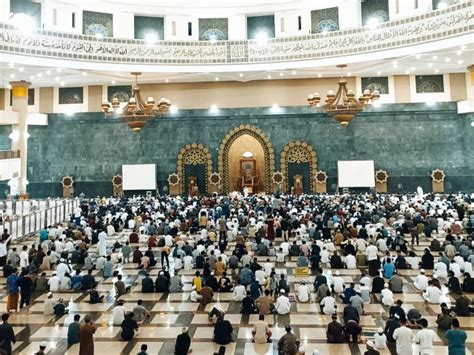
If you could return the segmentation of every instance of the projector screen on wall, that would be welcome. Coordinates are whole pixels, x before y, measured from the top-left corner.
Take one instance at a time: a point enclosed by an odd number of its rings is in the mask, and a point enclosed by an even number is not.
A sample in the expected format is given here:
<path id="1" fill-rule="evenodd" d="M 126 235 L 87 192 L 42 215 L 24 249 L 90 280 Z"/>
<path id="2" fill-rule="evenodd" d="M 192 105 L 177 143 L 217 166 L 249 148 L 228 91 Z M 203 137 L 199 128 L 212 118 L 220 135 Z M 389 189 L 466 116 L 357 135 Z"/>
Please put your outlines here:
<path id="1" fill-rule="evenodd" d="M 122 165 L 122 186 L 123 190 L 156 190 L 156 164 L 136 164 L 134 165 Z"/>
<path id="2" fill-rule="evenodd" d="M 352 161 L 338 161 L 338 187 L 375 187 L 375 178 L 374 161 L 359 161 L 356 160 Z"/>

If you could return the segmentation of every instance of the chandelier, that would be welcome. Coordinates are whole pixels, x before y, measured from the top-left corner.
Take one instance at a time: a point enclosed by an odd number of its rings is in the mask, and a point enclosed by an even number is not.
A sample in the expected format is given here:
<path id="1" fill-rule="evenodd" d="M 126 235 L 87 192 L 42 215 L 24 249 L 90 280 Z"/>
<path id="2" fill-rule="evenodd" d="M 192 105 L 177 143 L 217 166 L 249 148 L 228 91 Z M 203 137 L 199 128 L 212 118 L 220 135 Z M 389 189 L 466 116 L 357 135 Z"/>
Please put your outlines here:
<path id="1" fill-rule="evenodd" d="M 333 90 L 329 90 L 327 95 L 326 102 L 323 106 L 324 111 L 338 121 L 343 127 L 347 127 L 348 125 L 357 114 L 362 111 L 364 106 L 378 102 L 380 95 L 378 89 L 371 92 L 367 88 L 357 100 L 354 91 L 347 89 L 347 82 L 343 75 L 343 70 L 348 65 L 342 64 L 336 66 L 341 69 L 341 78 L 338 82 L 339 87 L 335 94 Z M 315 107 L 320 107 L 321 98 L 319 93 L 309 94 L 307 101 L 309 105 Z"/>
<path id="2" fill-rule="evenodd" d="M 131 74 L 135 76 L 135 82 L 132 88 L 132 95 L 125 107 L 120 108 L 120 101 L 118 97 L 113 98 L 111 103 L 104 101 L 101 106 L 103 112 L 113 114 L 117 116 L 131 128 L 133 132 L 138 132 L 143 128 L 146 122 L 154 118 L 156 114 L 161 115 L 167 112 L 170 107 L 170 100 L 165 98 L 160 99 L 157 104 L 157 113 L 153 109 L 155 101 L 152 97 L 148 97 L 146 102 L 142 99 L 137 81 L 137 77 L 142 74 L 139 72 L 132 72 Z"/>

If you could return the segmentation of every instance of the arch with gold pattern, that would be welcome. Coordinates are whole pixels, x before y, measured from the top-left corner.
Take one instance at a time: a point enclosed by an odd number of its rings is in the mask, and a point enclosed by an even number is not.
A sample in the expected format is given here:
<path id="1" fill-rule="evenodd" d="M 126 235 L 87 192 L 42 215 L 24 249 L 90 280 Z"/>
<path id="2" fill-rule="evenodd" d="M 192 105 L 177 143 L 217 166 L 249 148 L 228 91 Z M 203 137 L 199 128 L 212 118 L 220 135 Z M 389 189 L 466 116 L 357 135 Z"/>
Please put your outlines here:
<path id="1" fill-rule="evenodd" d="M 264 153 L 264 188 L 266 193 L 272 193 L 272 177 L 275 170 L 275 155 L 271 141 L 263 131 L 263 130 L 255 126 L 247 124 L 236 127 L 229 131 L 220 143 L 218 155 L 218 172 L 222 178 L 222 185 L 223 193 L 229 193 L 229 173 L 228 169 L 229 157 L 229 150 L 235 140 L 244 135 L 249 135 L 256 139 L 262 146 Z"/>
<path id="2" fill-rule="evenodd" d="M 289 192 L 289 184 L 290 180 L 288 174 L 288 163 L 309 163 L 310 173 L 309 179 L 310 183 L 310 191 L 315 193 L 314 184 L 314 178 L 316 177 L 317 169 L 317 157 L 316 153 L 313 148 L 310 144 L 304 141 L 296 140 L 297 141 L 292 141 L 285 145 L 281 153 L 280 160 L 280 169 L 282 174 L 284 178 L 284 184 L 285 192 Z"/>
<path id="3" fill-rule="evenodd" d="M 201 144 L 193 143 L 191 144 L 187 144 L 181 148 L 178 154 L 177 159 L 176 168 L 178 177 L 181 182 L 182 186 L 182 193 L 186 192 L 186 188 L 185 165 L 196 165 L 205 164 L 205 193 L 208 193 L 208 180 L 212 173 L 212 156 L 208 148 Z"/>

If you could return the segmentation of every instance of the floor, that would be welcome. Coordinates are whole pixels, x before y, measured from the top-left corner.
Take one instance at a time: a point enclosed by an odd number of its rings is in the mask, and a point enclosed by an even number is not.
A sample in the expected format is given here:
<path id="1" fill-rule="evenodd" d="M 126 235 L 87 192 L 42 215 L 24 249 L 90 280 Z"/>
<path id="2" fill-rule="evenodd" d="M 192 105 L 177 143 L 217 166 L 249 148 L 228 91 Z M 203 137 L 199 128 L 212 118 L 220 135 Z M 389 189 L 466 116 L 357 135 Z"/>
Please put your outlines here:
<path id="1" fill-rule="evenodd" d="M 190 283 L 195 270 L 181 271 L 185 285 L 183 294 L 140 294 L 141 281 L 135 264 L 122 264 L 118 269 L 132 289 L 130 293 L 121 297 L 125 302 L 126 307 L 131 310 L 138 299 L 142 299 L 146 307 L 151 313 L 151 317 L 142 324 L 138 333 L 133 341 L 127 342 L 120 340 L 120 328 L 111 324 L 111 311 L 114 305 L 115 297 L 113 285 L 115 278 L 102 279 L 99 271 L 93 272 L 100 281 L 98 291 L 106 296 L 104 304 L 90 305 L 85 293 L 56 293 L 55 297 L 61 297 L 69 302 L 69 314 L 59 318 L 42 315 L 45 295 L 36 294 L 29 314 L 12 314 L 9 321 L 14 327 L 17 339 L 14 349 L 15 354 L 32 354 L 37 351 L 41 342 L 48 341 L 47 354 L 78 354 L 78 344 L 68 348 L 66 341 L 67 327 L 76 313 L 83 315 L 90 314 L 93 320 L 99 327 L 94 337 L 96 354 L 136 354 L 143 343 L 148 344 L 150 354 L 169 354 L 174 352 L 174 340 L 184 326 L 189 326 L 192 343 L 193 354 L 209 355 L 218 350 L 218 346 L 212 342 L 213 326 L 207 321 L 206 312 L 215 304 L 226 311 L 226 318 L 230 320 L 233 326 L 236 341 L 226 347 L 226 355 L 237 354 L 277 354 L 276 345 L 279 338 L 283 333 L 285 324 L 291 324 L 297 336 L 301 339 L 305 353 L 311 355 L 316 348 L 322 354 L 359 354 L 365 351 L 365 344 L 326 344 L 325 329 L 329 317 L 320 314 L 319 306 L 312 302 L 305 304 L 293 302 L 290 315 L 282 316 L 272 315 L 265 318 L 272 328 L 272 344 L 256 345 L 251 342 L 251 332 L 253 324 L 257 319 L 256 315 L 239 315 L 240 304 L 233 301 L 230 293 L 217 294 L 214 298 L 215 303 L 204 308 L 189 301 Z M 406 270 L 401 272 L 405 282 L 403 295 L 396 295 L 395 299 L 403 299 L 407 310 L 413 307 L 419 308 L 429 321 L 430 327 L 436 330 L 434 322 L 439 311 L 439 307 L 424 303 L 420 293 L 410 284 L 419 271 L 413 270 Z M 366 312 L 361 321 L 364 339 L 371 339 L 376 329 L 384 324 L 388 314 L 388 307 L 381 306 L 378 299 L 374 299 L 370 305 L 366 305 Z M 290 293 L 294 293 L 294 284 L 305 278 L 293 276 L 294 261 L 289 260 L 285 263 L 276 263 L 277 271 L 287 273 L 291 287 Z M 461 325 L 468 333 L 467 355 L 474 352 L 474 318 L 460 318 Z M 341 274 L 347 282 L 354 281 L 357 289 L 360 272 L 356 270 L 340 270 Z M 443 334 L 439 333 L 435 345 L 435 354 L 448 354 L 446 343 Z M 0 309 L 5 310 L 6 306 L 5 287 L 5 279 L 0 277 L 0 290 L 4 296 L 0 299 Z M 429 241 L 420 241 L 420 245 L 413 248 L 420 256 Z M 157 275 L 157 269 L 153 269 L 151 275 Z M 33 241 L 24 241 L 20 244 L 29 244 Z M 312 283 L 314 276 L 306 277 Z M 391 354 L 388 349 L 381 354 Z M 260 261 L 265 261 L 267 257 L 260 257 Z M 343 308 L 342 304 L 339 308 L 340 315 Z M 109 243 L 113 244 L 114 238 Z"/>

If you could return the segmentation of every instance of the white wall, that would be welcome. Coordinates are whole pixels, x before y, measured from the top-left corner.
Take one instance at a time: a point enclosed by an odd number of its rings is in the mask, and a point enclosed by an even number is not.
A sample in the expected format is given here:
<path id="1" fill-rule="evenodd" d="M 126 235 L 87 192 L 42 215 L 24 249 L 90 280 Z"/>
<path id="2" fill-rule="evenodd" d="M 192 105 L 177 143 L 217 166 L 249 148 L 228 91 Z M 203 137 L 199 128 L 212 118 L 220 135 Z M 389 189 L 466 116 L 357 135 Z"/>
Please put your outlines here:
<path id="1" fill-rule="evenodd" d="M 190 16 L 182 15 L 168 15 L 164 17 L 164 35 L 166 40 L 198 40 L 199 38 L 198 18 L 194 18 Z M 188 22 L 192 22 L 192 36 L 188 36 Z M 177 23 L 176 24 L 176 34 L 177 35 L 173 36 L 172 27 L 173 22 Z"/>
<path id="2" fill-rule="evenodd" d="M 54 86 L 53 91 L 53 113 L 67 113 L 84 112 L 88 112 L 88 101 L 89 95 L 88 90 L 88 86 L 83 86 L 83 104 L 59 104 L 59 88 Z"/>
<path id="3" fill-rule="evenodd" d="M 40 91 L 39 88 L 34 88 L 34 105 L 28 105 L 28 107 L 27 112 L 34 113 L 39 112 L 39 106 L 40 94 L 39 96 Z M 10 106 L 10 102 L 11 90 L 4 90 L 5 106 L 5 111 L 11 111 L 13 110 L 11 104 Z"/>
<path id="4" fill-rule="evenodd" d="M 68 5 L 54 1 L 48 1 L 42 3 L 42 10 L 44 27 L 45 29 L 69 32 L 74 33 L 82 33 L 82 9 L 75 6 Z M 56 25 L 54 25 L 53 18 L 53 11 L 55 8 L 57 13 L 56 20 Z M 75 13 L 75 28 L 72 27 L 72 13 Z"/>
<path id="5" fill-rule="evenodd" d="M 113 12 L 113 36 L 117 38 L 127 38 L 134 39 L 134 12 Z"/>
<path id="6" fill-rule="evenodd" d="M 229 40 L 243 40 L 247 38 L 247 19 L 245 15 L 235 15 L 228 18 L 228 26 Z M 198 27 L 197 30 L 198 32 Z"/>
<path id="7" fill-rule="evenodd" d="M 415 75 L 410 75 L 410 90 L 411 102 L 422 102 L 426 103 L 426 102 L 430 103 L 441 102 L 447 102 L 451 101 L 451 92 L 450 85 L 449 74 L 443 74 L 443 78 L 444 92 L 440 93 L 416 93 L 416 80 Z"/>
<path id="8" fill-rule="evenodd" d="M 432 10 L 432 0 L 389 0 L 389 10 L 390 20 L 394 20 L 396 19 L 418 15 Z M 417 2 L 419 7 L 415 8 L 415 7 Z M 396 11 L 398 7 L 398 12 Z"/>
<path id="9" fill-rule="evenodd" d="M 302 10 L 296 10 L 294 11 L 287 11 L 275 12 L 275 37 L 281 37 L 305 34 L 309 33 L 308 29 L 310 29 L 310 24 L 308 28 L 303 27 L 303 18 L 304 18 Z M 302 28 L 300 31 L 298 28 L 298 16 L 302 16 Z M 284 32 L 281 26 L 282 18 L 284 22 Z M 307 26 L 309 25 L 306 23 Z"/>

